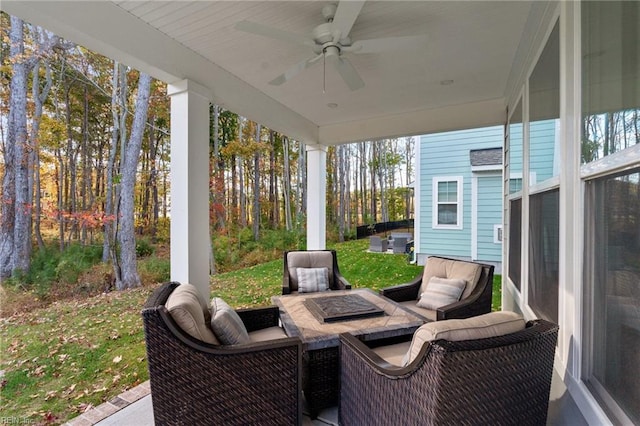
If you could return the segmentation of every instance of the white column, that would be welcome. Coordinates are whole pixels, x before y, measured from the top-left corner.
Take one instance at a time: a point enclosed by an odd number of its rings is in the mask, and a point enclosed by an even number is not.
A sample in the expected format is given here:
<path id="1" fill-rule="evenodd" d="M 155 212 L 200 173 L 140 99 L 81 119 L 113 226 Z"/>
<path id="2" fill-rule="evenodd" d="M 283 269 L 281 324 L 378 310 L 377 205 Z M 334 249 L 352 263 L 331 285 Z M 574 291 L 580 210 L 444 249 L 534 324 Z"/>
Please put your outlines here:
<path id="1" fill-rule="evenodd" d="M 209 265 L 208 259 L 210 242 L 209 231 L 209 105 L 210 93 L 207 89 L 187 80 L 168 85 L 168 94 L 171 98 L 171 222 L 170 233 L 171 237 L 170 252 L 171 280 L 195 285 L 206 300 L 210 298 Z"/>
<path id="2" fill-rule="evenodd" d="M 327 147 L 320 145 L 306 145 L 307 155 L 307 250 L 320 250 L 326 248 L 326 159 Z"/>

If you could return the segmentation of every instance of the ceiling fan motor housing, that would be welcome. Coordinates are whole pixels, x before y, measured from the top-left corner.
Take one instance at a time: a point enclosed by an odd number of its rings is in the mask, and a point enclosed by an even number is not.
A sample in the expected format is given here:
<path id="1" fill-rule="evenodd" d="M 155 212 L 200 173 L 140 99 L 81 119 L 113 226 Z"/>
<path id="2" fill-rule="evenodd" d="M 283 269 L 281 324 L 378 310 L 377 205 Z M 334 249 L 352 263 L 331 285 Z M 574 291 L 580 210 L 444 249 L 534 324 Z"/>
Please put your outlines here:
<path id="1" fill-rule="evenodd" d="M 313 29 L 312 34 L 313 38 L 315 42 L 322 45 L 326 43 L 330 42 L 334 40 L 334 29 L 332 23 L 328 22 L 319 25 Z"/>

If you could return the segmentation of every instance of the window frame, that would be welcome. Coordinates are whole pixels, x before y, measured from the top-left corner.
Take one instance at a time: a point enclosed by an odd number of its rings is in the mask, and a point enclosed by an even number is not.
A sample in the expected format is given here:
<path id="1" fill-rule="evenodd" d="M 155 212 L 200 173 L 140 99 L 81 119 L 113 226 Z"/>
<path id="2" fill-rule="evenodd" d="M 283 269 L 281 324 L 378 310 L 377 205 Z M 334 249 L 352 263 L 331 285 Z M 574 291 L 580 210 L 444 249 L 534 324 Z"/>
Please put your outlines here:
<path id="1" fill-rule="evenodd" d="M 463 212 L 464 204 L 463 181 L 463 176 L 437 176 L 432 179 L 432 229 L 461 230 L 463 229 Z M 457 200 L 455 203 L 451 202 L 439 202 L 438 184 L 442 182 L 455 182 L 457 190 Z M 454 203 L 457 207 L 456 224 L 442 224 L 438 222 L 439 205 L 453 205 Z"/>

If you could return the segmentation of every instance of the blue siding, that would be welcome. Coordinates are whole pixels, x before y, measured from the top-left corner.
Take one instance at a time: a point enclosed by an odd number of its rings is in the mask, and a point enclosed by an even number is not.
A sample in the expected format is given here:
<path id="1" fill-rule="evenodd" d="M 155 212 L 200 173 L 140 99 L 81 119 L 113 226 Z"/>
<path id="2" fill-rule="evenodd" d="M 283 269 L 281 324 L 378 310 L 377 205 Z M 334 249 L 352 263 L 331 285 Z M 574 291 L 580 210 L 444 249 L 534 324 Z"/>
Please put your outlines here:
<path id="1" fill-rule="evenodd" d="M 501 214 L 502 206 L 502 175 L 480 176 L 478 179 L 478 197 L 477 250 L 478 260 L 500 262 L 502 257 L 502 244 L 498 243 L 494 243 L 494 226 L 502 223 L 502 218 Z"/>
<path id="2" fill-rule="evenodd" d="M 509 164 L 510 170 L 512 177 L 515 175 L 522 175 L 523 171 L 523 144 L 524 142 L 523 127 L 522 123 L 510 124 L 510 140 L 509 151 L 507 160 Z"/>
<path id="3" fill-rule="evenodd" d="M 554 155 L 559 155 L 559 153 L 555 153 L 556 129 L 556 119 L 538 121 L 530 124 L 530 172 L 536 176 L 536 183 L 540 183 L 558 174 L 558 170 L 554 172 Z"/>
<path id="4" fill-rule="evenodd" d="M 420 234 L 420 247 L 415 248 L 418 254 L 440 255 L 471 258 L 471 179 L 470 150 L 503 147 L 503 126 L 496 126 L 487 128 L 458 131 L 429 135 L 420 136 L 420 192 L 416 198 L 418 204 L 416 208 L 420 209 L 420 223 L 416 224 L 416 229 Z M 432 229 L 433 178 L 442 176 L 463 177 L 463 229 Z"/>

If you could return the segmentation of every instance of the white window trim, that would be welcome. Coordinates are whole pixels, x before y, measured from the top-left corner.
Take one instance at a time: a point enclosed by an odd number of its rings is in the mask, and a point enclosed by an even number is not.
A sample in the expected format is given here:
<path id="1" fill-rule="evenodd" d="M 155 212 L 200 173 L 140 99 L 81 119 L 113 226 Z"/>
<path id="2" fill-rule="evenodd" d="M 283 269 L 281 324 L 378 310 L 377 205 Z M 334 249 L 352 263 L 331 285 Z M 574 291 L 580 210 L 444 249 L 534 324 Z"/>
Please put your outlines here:
<path id="1" fill-rule="evenodd" d="M 432 229 L 463 230 L 463 209 L 464 205 L 463 182 L 463 176 L 438 176 L 432 178 Z M 457 182 L 457 193 L 458 197 L 457 204 L 457 225 L 446 225 L 438 223 L 438 182 Z"/>

